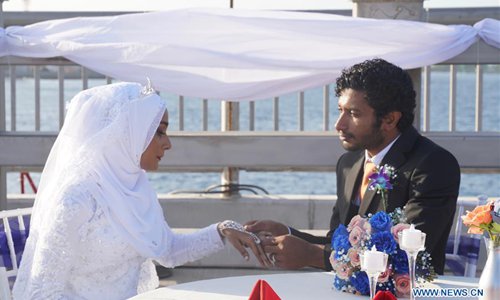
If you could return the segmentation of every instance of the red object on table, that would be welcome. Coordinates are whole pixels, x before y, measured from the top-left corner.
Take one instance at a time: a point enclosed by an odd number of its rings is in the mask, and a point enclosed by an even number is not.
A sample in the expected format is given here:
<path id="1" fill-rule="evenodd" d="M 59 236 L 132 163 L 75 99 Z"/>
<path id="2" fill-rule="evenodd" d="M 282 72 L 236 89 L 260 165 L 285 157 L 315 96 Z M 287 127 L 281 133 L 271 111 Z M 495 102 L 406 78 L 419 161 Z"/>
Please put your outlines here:
<path id="1" fill-rule="evenodd" d="M 397 298 L 389 291 L 378 291 L 374 297 L 373 300 L 397 300 Z"/>
<path id="2" fill-rule="evenodd" d="M 254 286 L 249 298 L 249 300 L 281 300 L 281 299 L 266 281 L 264 280 L 259 279 Z"/>

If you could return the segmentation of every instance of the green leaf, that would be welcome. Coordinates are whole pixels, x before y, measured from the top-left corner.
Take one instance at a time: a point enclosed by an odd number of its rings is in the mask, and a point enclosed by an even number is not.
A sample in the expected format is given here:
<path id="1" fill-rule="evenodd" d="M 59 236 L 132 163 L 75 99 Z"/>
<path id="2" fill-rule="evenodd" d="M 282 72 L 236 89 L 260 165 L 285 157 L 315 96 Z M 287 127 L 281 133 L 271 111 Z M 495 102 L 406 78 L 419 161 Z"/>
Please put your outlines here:
<path id="1" fill-rule="evenodd" d="M 494 233 L 499 234 L 500 232 L 500 224 L 495 222 L 492 222 L 491 225 L 491 232 Z"/>
<path id="2" fill-rule="evenodd" d="M 478 226 L 478 227 L 484 230 L 485 230 L 489 231 L 490 229 L 490 225 L 491 223 L 486 224 L 484 223 L 483 223 Z"/>

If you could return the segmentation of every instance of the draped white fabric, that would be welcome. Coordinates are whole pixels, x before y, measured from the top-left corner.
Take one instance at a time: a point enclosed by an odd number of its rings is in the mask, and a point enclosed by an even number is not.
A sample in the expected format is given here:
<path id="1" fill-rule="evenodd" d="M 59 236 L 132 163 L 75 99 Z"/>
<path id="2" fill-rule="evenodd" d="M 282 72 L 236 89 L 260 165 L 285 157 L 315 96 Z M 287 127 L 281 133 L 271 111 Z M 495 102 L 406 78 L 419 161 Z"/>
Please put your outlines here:
<path id="1" fill-rule="evenodd" d="M 500 21 L 488 18 L 476 23 L 474 26 L 478 32 L 479 36 L 488 44 L 494 47 L 500 48 Z"/>
<path id="2" fill-rule="evenodd" d="M 108 17 L 86 17 L 42 22 L 23 27 L 9 27 L 0 33 L 0 56 L 47 57 L 62 56 L 88 68 L 120 80 L 145 83 L 146 76 L 150 77 L 159 90 L 187 96 L 232 100 L 255 100 L 332 83 L 344 67 L 375 57 L 383 58 L 404 68 L 416 68 L 441 62 L 460 54 L 480 38 L 496 48 L 500 46 L 498 32 L 500 21 L 491 19 L 484 20 L 475 26 L 461 25 L 444 25 L 398 20 L 377 20 L 316 13 L 217 9 L 187 9 L 173 11 L 133 14 Z"/>

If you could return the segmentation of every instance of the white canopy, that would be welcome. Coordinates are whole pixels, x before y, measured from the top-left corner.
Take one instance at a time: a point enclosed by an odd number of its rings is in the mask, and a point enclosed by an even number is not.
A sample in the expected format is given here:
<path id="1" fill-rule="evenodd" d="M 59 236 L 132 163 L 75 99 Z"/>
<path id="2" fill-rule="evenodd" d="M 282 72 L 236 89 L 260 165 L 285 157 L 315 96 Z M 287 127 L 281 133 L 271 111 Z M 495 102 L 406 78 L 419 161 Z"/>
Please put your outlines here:
<path id="1" fill-rule="evenodd" d="M 232 100 L 254 100 L 319 86 L 333 82 L 343 68 L 373 57 L 383 58 L 404 68 L 415 68 L 442 62 L 459 54 L 481 38 L 494 47 L 500 48 L 500 20 L 486 19 L 473 26 L 463 25 L 443 25 L 397 20 L 379 20 L 348 17 L 328 14 L 293 12 L 219 9 L 186 9 L 173 11 L 133 14 L 107 17 L 87 17 L 46 21 L 22 27 L 12 26 L 0 31 L 0 56 L 47 57 L 61 56 L 100 73 L 125 81 L 146 82 L 146 76 L 150 78 L 158 90 L 188 96 Z"/>

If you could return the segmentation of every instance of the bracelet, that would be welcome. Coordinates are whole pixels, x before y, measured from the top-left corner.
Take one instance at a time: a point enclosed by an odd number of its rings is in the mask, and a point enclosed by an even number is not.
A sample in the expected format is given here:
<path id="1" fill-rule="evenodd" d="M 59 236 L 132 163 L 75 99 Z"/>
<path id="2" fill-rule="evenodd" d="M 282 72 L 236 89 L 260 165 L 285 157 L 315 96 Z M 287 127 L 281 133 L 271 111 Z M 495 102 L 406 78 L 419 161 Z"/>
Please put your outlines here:
<path id="1" fill-rule="evenodd" d="M 223 232 L 224 229 L 231 229 L 249 234 L 254 240 L 256 244 L 260 244 L 260 239 L 253 233 L 246 231 L 243 226 L 239 223 L 231 220 L 226 220 L 222 222 L 220 222 L 217 226 L 217 228 L 221 235 L 225 237 L 224 233 Z"/>

